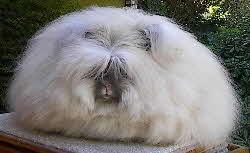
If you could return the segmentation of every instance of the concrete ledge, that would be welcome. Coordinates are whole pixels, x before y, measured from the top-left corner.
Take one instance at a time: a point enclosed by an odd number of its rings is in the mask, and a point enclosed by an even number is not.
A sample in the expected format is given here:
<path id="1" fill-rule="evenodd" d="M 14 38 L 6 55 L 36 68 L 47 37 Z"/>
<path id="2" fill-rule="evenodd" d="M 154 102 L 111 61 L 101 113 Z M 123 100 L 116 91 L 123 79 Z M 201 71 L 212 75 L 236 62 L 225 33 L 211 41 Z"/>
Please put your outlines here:
<path id="1" fill-rule="evenodd" d="M 191 144 L 187 144 L 168 146 L 153 146 L 145 145 L 137 143 L 130 143 L 108 142 L 98 141 L 82 139 L 78 138 L 72 138 L 61 136 L 62 135 L 51 134 L 35 131 L 28 130 L 24 128 L 17 124 L 13 118 L 14 114 L 12 113 L 8 113 L 6 114 L 0 114 L 0 153 L 24 153 L 28 152 L 43 153 L 66 153 L 70 152 L 83 153 L 142 153 L 206 153 L 204 152 L 212 153 L 217 147 L 222 145 L 217 145 L 205 147 L 200 147 L 196 145 Z M 249 149 L 234 145 L 229 145 L 225 147 L 227 147 L 228 151 L 234 151 L 231 153 L 250 153 Z"/>

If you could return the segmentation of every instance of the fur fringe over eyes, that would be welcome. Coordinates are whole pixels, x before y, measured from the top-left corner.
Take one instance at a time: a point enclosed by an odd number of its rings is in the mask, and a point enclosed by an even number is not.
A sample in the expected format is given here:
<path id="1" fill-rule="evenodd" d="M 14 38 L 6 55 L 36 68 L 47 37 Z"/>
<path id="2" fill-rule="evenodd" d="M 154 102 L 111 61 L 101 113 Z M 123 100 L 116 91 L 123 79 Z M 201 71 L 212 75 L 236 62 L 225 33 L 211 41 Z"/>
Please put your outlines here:
<path id="1" fill-rule="evenodd" d="M 53 132 L 59 132 L 65 135 L 88 138 L 95 138 L 107 140 L 131 140 L 142 139 L 145 143 L 156 144 L 163 144 L 186 143 L 192 142 L 206 145 L 214 142 L 227 140 L 235 125 L 237 119 L 238 109 L 237 97 L 231 85 L 230 80 L 225 70 L 212 52 L 193 37 L 167 18 L 159 16 L 147 14 L 143 11 L 126 8 L 103 8 L 95 7 L 90 9 L 65 15 L 38 32 L 29 42 L 24 56 L 21 60 L 9 89 L 9 102 L 12 108 L 16 113 L 16 119 L 25 126 L 29 128 Z"/>

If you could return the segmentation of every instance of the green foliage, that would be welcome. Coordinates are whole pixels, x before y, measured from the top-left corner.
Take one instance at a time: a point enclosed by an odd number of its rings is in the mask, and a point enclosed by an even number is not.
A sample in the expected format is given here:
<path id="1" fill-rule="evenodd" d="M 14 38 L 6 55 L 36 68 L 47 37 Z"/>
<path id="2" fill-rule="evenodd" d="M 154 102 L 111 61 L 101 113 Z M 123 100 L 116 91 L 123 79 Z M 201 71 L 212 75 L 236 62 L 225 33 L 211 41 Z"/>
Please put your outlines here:
<path id="1" fill-rule="evenodd" d="M 209 6 L 218 4 L 223 0 L 201 0 L 203 1 L 195 0 L 185 0 L 187 1 L 179 0 L 143 0 L 139 1 L 139 6 L 143 9 L 153 14 L 156 14 L 169 17 L 179 24 L 182 25 L 187 28 L 192 29 L 196 29 L 201 26 L 202 22 L 204 18 L 203 14 L 208 11 Z"/>
<path id="2" fill-rule="evenodd" d="M 1 52 L 0 61 L 0 108 L 1 112 L 5 111 L 6 91 L 8 84 L 8 82 L 13 73 L 13 70 L 16 64 L 15 62 L 19 55 L 21 54 L 25 47 L 28 39 L 30 39 L 35 32 L 47 23 L 53 20 L 59 16 L 71 10 L 78 9 L 77 1 L 58 0 L 60 1 L 49 0 L 45 3 L 39 0 L 22 0 L 24 1 L 16 0 L 15 1 L 9 0 L 0 1 L 0 21 L 0 48 Z"/>
<path id="3" fill-rule="evenodd" d="M 90 5 L 105 6 L 110 6 L 123 7 L 125 3 L 125 0 L 80 0 L 80 5 L 83 7 L 90 6 Z"/>

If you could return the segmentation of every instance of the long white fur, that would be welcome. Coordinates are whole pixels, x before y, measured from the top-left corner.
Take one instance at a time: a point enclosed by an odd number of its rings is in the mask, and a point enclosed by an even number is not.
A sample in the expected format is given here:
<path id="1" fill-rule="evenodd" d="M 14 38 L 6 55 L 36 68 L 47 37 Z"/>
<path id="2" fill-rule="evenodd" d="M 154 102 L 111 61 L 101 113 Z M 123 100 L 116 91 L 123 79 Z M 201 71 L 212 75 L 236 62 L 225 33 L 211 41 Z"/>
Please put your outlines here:
<path id="1" fill-rule="evenodd" d="M 218 141 L 226 140 L 234 127 L 237 116 L 237 98 L 224 69 L 210 50 L 196 40 L 193 36 L 182 29 L 165 17 L 150 15 L 138 10 L 126 8 L 100 8 L 97 7 L 66 15 L 47 26 L 37 34 L 30 41 L 24 56 L 16 70 L 16 73 L 9 90 L 9 101 L 16 114 L 17 119 L 28 127 L 45 131 L 60 132 L 66 135 L 72 136 L 103 139 L 108 140 L 126 140 L 140 138 L 148 143 L 155 144 L 159 143 L 168 144 L 188 142 L 192 141 L 203 144 L 208 144 Z M 111 56 L 124 59 L 128 66 L 127 71 L 128 75 L 133 77 L 135 85 L 124 83 L 125 89 L 122 94 L 122 100 L 117 107 L 111 104 L 104 104 L 95 102 L 94 93 L 94 80 L 81 78 L 94 66 L 99 66 L 100 73 L 105 69 Z M 137 45 L 144 41 L 137 34 L 138 30 L 144 30 L 151 39 L 151 51 L 147 51 Z M 104 29 L 104 35 L 98 35 L 100 42 L 83 39 L 84 31 L 94 31 L 99 28 Z M 109 39 L 111 35 L 115 38 L 111 44 Z M 100 43 L 106 44 L 104 48 Z"/>

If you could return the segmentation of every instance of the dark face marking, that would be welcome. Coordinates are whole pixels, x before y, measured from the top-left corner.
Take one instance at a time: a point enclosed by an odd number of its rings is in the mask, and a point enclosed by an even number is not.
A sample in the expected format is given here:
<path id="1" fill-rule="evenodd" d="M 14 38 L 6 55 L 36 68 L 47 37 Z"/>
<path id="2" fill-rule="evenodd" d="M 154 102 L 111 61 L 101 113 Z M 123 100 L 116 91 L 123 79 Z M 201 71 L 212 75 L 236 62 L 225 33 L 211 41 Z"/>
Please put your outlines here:
<path id="1" fill-rule="evenodd" d="M 122 90 L 121 83 L 120 81 L 122 80 L 118 80 L 114 79 L 111 75 L 105 75 L 101 77 L 97 77 L 95 80 L 95 95 L 96 100 L 99 99 L 103 101 L 109 101 L 117 103 L 120 101 Z"/>
<path id="2" fill-rule="evenodd" d="M 99 100 L 106 101 L 119 102 L 121 99 L 121 94 L 125 87 L 124 84 L 128 83 L 130 80 L 126 72 L 126 63 L 124 60 L 124 59 L 119 58 L 119 60 L 117 60 L 117 57 L 113 58 L 112 56 L 108 63 L 106 68 L 105 69 L 102 73 L 95 77 L 95 89 L 96 99 L 101 99 Z"/>

